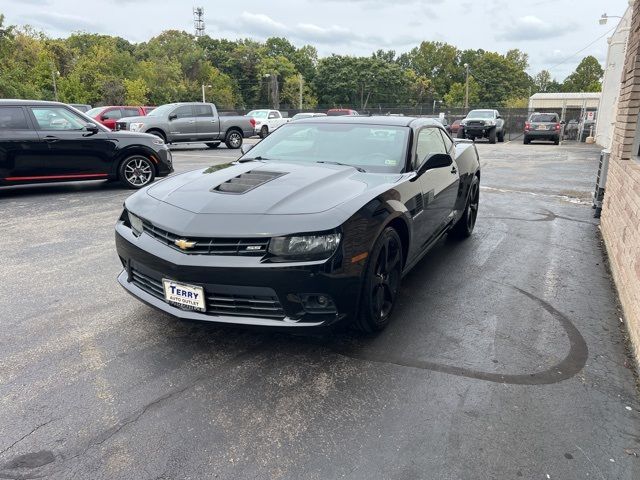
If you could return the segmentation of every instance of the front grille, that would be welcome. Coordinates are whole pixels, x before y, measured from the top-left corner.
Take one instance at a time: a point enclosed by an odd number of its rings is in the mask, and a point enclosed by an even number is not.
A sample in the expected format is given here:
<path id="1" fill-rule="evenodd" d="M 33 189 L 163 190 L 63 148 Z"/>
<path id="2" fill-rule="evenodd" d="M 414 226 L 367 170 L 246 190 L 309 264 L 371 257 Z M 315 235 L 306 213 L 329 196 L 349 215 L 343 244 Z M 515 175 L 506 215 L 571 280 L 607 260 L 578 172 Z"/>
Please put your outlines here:
<path id="1" fill-rule="evenodd" d="M 473 120 L 467 122 L 467 126 L 477 127 L 481 127 L 485 126 L 485 122 L 483 121 L 477 121 Z"/>
<path id="2" fill-rule="evenodd" d="M 266 252 L 271 238 L 187 238 L 164 230 L 146 221 L 144 223 L 144 231 L 159 241 L 172 248 L 186 254 L 245 256 L 263 256 Z M 176 245 L 176 241 L 182 240 L 195 243 L 190 248 L 182 249 Z"/>
<path id="3" fill-rule="evenodd" d="M 256 295 L 222 292 L 222 289 L 229 291 L 230 287 L 217 288 L 213 285 L 204 286 L 206 299 L 206 315 L 222 315 L 254 317 L 276 319 L 284 318 L 285 314 L 276 294 L 270 288 L 259 288 L 261 295 Z M 131 268 L 132 283 L 141 289 L 157 298 L 164 300 L 164 291 L 161 279 L 141 273 L 138 269 Z"/>

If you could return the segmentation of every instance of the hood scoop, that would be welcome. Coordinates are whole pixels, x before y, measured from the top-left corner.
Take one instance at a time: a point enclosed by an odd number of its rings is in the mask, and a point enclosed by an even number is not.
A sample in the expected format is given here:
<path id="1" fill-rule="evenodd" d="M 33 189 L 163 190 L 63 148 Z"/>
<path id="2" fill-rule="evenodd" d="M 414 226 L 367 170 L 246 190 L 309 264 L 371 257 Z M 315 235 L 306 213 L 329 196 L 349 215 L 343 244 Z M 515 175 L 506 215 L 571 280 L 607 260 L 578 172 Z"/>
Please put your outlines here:
<path id="1" fill-rule="evenodd" d="M 243 194 L 260 186 L 268 182 L 287 174 L 287 172 L 273 172 L 261 170 L 257 170 L 255 171 L 248 171 L 230 179 L 211 189 L 212 192 L 231 194 Z"/>

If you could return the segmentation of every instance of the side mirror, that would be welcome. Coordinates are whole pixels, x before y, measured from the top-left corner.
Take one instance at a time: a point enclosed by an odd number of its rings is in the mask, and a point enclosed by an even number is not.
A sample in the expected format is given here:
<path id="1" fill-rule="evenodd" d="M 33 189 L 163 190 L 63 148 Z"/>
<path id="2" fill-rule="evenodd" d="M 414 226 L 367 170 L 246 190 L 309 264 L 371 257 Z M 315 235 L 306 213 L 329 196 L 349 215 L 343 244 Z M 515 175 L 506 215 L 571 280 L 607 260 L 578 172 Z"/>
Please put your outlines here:
<path id="1" fill-rule="evenodd" d="M 177 114 L 173 113 L 168 116 L 168 120 L 170 121 L 174 120 L 178 118 Z"/>
<path id="2" fill-rule="evenodd" d="M 86 131 L 92 134 L 95 134 L 99 132 L 99 129 L 97 125 L 93 123 L 86 123 L 84 127 Z"/>
<path id="3" fill-rule="evenodd" d="M 101 115 L 100 118 L 100 120 L 104 121 L 108 119 L 106 115 Z"/>
<path id="4" fill-rule="evenodd" d="M 247 144 L 243 144 L 240 149 L 242 154 L 243 155 L 244 155 L 250 151 L 254 146 L 255 145 Z"/>
<path id="5" fill-rule="evenodd" d="M 452 165 L 453 161 L 452 157 L 448 154 L 444 153 L 436 153 L 427 158 L 420 167 L 418 171 L 419 175 L 430 169 L 440 168 L 447 167 Z"/>
<path id="6" fill-rule="evenodd" d="M 502 116 L 501 115 L 497 115 L 496 119 L 497 118 L 498 119 L 502 119 Z"/>

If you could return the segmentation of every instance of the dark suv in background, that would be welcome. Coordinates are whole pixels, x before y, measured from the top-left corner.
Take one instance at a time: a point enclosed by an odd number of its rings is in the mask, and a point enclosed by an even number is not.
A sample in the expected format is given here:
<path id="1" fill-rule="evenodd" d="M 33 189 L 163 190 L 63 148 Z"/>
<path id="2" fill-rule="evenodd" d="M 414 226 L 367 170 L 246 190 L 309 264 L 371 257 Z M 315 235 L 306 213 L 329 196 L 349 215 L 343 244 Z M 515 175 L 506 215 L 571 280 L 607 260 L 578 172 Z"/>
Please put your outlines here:
<path id="1" fill-rule="evenodd" d="M 528 144 L 533 140 L 541 140 L 552 141 L 557 145 L 559 144 L 562 132 L 562 124 L 557 113 L 540 113 L 536 112 L 536 113 L 531 114 L 527 122 L 525 122 L 524 131 L 523 143 Z"/>
<path id="2" fill-rule="evenodd" d="M 162 140 L 150 134 L 126 132 L 113 132 L 71 107 L 62 103 L 25 100 L 0 100 L 0 186 L 33 183 L 88 180 L 119 180 L 126 186 L 136 189 L 150 184 L 156 177 L 165 176 L 173 171 L 171 153 Z"/>

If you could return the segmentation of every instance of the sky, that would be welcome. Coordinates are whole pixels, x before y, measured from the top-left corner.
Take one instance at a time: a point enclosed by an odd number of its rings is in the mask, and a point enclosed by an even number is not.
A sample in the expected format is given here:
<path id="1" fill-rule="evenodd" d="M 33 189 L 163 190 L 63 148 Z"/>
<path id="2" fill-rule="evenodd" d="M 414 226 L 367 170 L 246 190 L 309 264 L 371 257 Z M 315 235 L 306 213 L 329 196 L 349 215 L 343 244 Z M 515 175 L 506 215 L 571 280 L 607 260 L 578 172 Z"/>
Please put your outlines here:
<path id="1" fill-rule="evenodd" d="M 464 49 L 484 49 L 502 53 L 517 47 L 530 55 L 530 74 L 547 68 L 560 81 L 573 71 L 583 56 L 594 55 L 604 65 L 607 49 L 607 32 L 616 26 L 618 19 L 612 18 L 604 27 L 597 22 L 603 12 L 613 16 L 622 16 L 628 5 L 628 0 L 273 0 L 234 2 L 226 0 L 101 0 L 0 0 L 0 13 L 6 14 L 6 24 L 29 25 L 54 37 L 64 37 L 76 31 L 117 35 L 134 42 L 141 42 L 168 29 L 177 29 L 193 32 L 193 6 L 204 7 L 206 34 L 215 38 L 251 38 L 262 40 L 271 36 L 287 37 L 294 45 L 313 44 L 321 57 L 334 54 L 368 55 L 379 49 L 391 50 L 402 53 L 425 41 L 443 41 Z"/>

